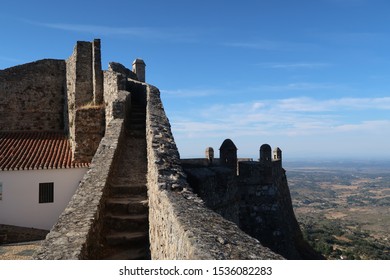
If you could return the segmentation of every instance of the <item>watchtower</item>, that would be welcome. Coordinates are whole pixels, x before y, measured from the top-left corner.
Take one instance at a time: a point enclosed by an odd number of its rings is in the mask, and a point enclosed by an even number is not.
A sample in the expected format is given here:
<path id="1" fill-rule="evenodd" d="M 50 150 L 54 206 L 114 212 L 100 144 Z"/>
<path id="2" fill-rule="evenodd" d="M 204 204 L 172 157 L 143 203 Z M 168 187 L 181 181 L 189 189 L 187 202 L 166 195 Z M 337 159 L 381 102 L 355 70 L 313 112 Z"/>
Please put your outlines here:
<path id="1" fill-rule="evenodd" d="M 271 153 L 271 146 L 267 144 L 263 144 L 260 148 L 260 162 L 266 166 L 271 166 L 271 162 L 272 158 Z"/>
<path id="2" fill-rule="evenodd" d="M 237 172 L 237 149 L 235 145 L 231 139 L 225 139 L 220 148 L 220 161 L 221 165 L 223 165 L 233 169 Z"/>

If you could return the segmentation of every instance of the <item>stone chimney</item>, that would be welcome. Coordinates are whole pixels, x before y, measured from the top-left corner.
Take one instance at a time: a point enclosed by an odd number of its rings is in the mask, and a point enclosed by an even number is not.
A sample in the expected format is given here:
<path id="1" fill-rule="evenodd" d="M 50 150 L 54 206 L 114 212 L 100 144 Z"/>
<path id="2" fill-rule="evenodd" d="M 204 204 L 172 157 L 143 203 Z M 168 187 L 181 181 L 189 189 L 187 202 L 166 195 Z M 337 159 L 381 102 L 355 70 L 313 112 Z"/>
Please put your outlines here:
<path id="1" fill-rule="evenodd" d="M 280 148 L 278 147 L 276 147 L 273 151 L 273 156 L 274 156 L 273 160 L 275 161 L 280 160 L 281 162 L 282 158 L 282 152 Z"/>
<path id="2" fill-rule="evenodd" d="M 132 66 L 132 70 L 137 76 L 139 81 L 144 82 L 145 82 L 145 68 L 146 64 L 145 63 L 142 59 L 138 58 L 134 60 Z"/>

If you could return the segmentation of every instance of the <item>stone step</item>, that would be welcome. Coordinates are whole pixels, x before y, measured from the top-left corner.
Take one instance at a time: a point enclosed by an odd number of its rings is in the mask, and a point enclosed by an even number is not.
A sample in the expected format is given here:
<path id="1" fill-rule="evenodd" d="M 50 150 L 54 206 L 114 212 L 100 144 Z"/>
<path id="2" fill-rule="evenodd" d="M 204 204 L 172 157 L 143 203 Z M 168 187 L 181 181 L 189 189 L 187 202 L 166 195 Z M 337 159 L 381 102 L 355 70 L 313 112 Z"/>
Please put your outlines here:
<path id="1" fill-rule="evenodd" d="M 132 104 L 129 115 L 125 122 L 126 134 L 118 159 L 118 163 L 113 171 L 113 175 L 109 185 L 109 196 L 106 200 L 106 209 L 104 217 L 104 228 L 106 244 L 103 250 L 105 251 L 105 259 L 134 259 L 150 259 L 149 236 L 147 184 L 147 164 L 146 141 L 146 109 L 145 105 L 138 105 Z"/>
<path id="2" fill-rule="evenodd" d="M 148 214 L 130 214 L 124 215 L 106 214 L 105 217 L 105 225 L 106 225 L 108 229 L 122 231 L 148 231 Z"/>
<path id="3" fill-rule="evenodd" d="M 146 176 L 147 168 L 147 164 L 145 163 L 139 163 L 135 162 L 133 163 L 126 163 L 128 164 L 122 166 L 122 169 L 117 171 L 116 173 L 116 177 L 113 178 L 110 184 L 112 186 L 119 186 L 130 185 L 128 186 L 137 185 L 145 185 L 146 187 L 147 180 Z M 132 156 L 136 157 L 135 155 Z"/>
<path id="4" fill-rule="evenodd" d="M 130 112 L 130 120 L 134 118 L 144 119 L 145 121 L 146 117 L 146 111 L 138 110 L 134 110 Z"/>
<path id="5" fill-rule="evenodd" d="M 145 109 L 132 109 L 132 111 L 130 113 L 130 118 L 135 117 L 143 117 L 145 120 L 146 113 Z"/>
<path id="6" fill-rule="evenodd" d="M 146 196 L 136 195 L 135 196 L 129 197 L 110 198 L 106 200 L 106 207 L 111 213 L 116 214 L 147 214 L 148 212 L 148 199 Z"/>
<path id="7" fill-rule="evenodd" d="M 132 119 L 129 123 L 130 127 L 132 125 L 141 127 L 142 129 L 142 127 L 145 128 L 146 126 L 145 119 Z"/>
<path id="8" fill-rule="evenodd" d="M 132 111 L 137 110 L 144 110 L 145 112 L 146 108 L 146 105 L 138 104 L 134 104 L 134 102 L 131 106 L 131 109 Z"/>
<path id="9" fill-rule="evenodd" d="M 126 132 L 126 135 L 135 139 L 144 139 L 146 136 L 146 132 L 144 131 L 137 130 L 133 130 L 128 128 Z"/>
<path id="10" fill-rule="evenodd" d="M 138 185 L 111 185 L 110 188 L 111 193 L 111 197 L 121 197 L 135 195 L 145 195 L 145 197 L 147 193 L 147 189 L 146 185 L 142 184 Z"/>
<path id="11" fill-rule="evenodd" d="M 136 158 L 141 156 L 137 155 L 135 151 L 134 153 L 130 154 L 124 153 L 127 157 L 131 157 L 135 158 L 130 161 L 130 160 L 126 163 L 122 165 L 120 170 L 117 170 L 116 174 L 111 181 L 111 185 L 123 185 L 142 184 L 146 185 L 146 181 L 147 163 L 145 162 L 136 162 Z"/>
<path id="12" fill-rule="evenodd" d="M 146 128 L 146 127 L 145 123 L 131 123 L 128 125 L 128 129 L 133 130 L 139 130 L 139 131 L 147 129 Z"/>
<path id="13" fill-rule="evenodd" d="M 149 248 L 148 250 L 148 248 L 141 247 L 143 248 L 136 248 L 138 247 L 123 249 L 124 248 L 117 246 L 119 247 L 114 247 L 110 248 L 110 253 L 109 251 L 108 257 L 104 258 L 104 260 L 151 260 Z"/>
<path id="14" fill-rule="evenodd" d="M 144 231 L 128 232 L 122 232 L 112 231 L 106 235 L 106 241 L 109 246 L 125 245 L 130 246 L 138 245 L 139 247 L 143 246 L 144 247 L 148 247 L 149 237 L 149 236 L 148 232 Z"/>

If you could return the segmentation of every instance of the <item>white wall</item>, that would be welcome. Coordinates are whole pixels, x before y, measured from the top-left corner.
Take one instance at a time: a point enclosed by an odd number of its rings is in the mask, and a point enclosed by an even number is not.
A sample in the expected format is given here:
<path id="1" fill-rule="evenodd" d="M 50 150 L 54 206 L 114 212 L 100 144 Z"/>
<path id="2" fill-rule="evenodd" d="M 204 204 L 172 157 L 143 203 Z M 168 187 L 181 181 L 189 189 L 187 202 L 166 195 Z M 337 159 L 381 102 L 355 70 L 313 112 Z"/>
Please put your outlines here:
<path id="1" fill-rule="evenodd" d="M 73 169 L 32 170 L 14 171 L 0 171 L 0 183 L 2 183 L 3 194 L 0 203 L 0 224 L 4 224 L 42 229 L 50 229 L 56 222 L 59 216 L 67 205 L 87 170 L 87 168 L 75 168 Z M 54 182 L 54 203 L 39 203 L 39 183 L 46 183 L 49 182 Z"/>

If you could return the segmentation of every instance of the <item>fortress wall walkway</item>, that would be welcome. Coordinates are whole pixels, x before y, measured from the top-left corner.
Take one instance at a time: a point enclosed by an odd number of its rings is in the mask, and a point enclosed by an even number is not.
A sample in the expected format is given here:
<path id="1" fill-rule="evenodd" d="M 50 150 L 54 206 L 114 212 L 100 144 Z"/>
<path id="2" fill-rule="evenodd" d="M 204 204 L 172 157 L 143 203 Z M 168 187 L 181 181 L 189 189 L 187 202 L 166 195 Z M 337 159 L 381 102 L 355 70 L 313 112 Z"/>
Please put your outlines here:
<path id="1" fill-rule="evenodd" d="M 40 248 L 34 256 L 34 259 L 104 259 L 105 237 L 105 220 L 108 210 L 106 206 L 110 196 L 110 185 L 118 172 L 118 166 L 130 166 L 124 163 L 124 158 L 119 156 L 122 152 L 123 143 L 126 143 L 126 125 L 125 121 L 126 109 L 131 101 L 134 89 L 145 91 L 146 99 L 146 134 L 147 170 L 147 192 L 149 203 L 149 238 L 151 259 L 284 259 L 279 255 L 261 245 L 259 241 L 244 233 L 233 223 L 224 219 L 219 215 L 206 207 L 201 199 L 193 193 L 188 184 L 181 166 L 179 155 L 171 130 L 169 121 L 165 113 L 158 88 L 145 84 L 141 87 L 139 82 L 128 79 L 127 84 L 128 94 L 124 96 L 124 90 L 118 90 L 120 98 L 115 99 L 115 108 L 122 108 L 115 118 L 110 120 L 106 128 L 106 132 L 93 159 L 90 169 L 83 179 L 77 191 Z M 129 164 L 134 165 L 139 164 L 129 160 Z"/>
<path id="2" fill-rule="evenodd" d="M 151 259 L 284 259 L 281 256 L 262 246 L 259 241 L 249 236 L 239 229 L 237 225 L 224 219 L 218 214 L 207 208 L 199 197 L 193 193 L 188 184 L 181 166 L 179 155 L 170 127 L 169 121 L 165 113 L 158 89 L 152 86 L 147 86 L 147 109 L 146 130 L 148 158 L 148 180 L 150 243 Z"/>

